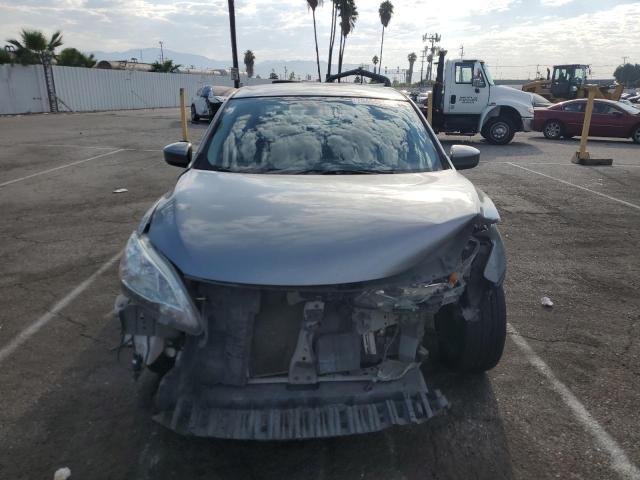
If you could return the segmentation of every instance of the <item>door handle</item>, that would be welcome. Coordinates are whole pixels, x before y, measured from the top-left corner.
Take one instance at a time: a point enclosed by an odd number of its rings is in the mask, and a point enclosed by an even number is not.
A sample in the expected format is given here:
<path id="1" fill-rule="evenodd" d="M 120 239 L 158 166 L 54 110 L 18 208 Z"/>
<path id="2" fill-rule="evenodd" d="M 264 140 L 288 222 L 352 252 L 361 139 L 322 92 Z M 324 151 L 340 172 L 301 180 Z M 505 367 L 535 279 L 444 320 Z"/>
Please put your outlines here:
<path id="1" fill-rule="evenodd" d="M 478 88 L 476 88 L 475 91 L 476 94 L 479 94 L 480 93 L 480 89 Z"/>
<path id="2" fill-rule="evenodd" d="M 450 99 L 450 103 L 453 104 L 457 103 L 456 102 L 456 95 L 451 95 Z"/>

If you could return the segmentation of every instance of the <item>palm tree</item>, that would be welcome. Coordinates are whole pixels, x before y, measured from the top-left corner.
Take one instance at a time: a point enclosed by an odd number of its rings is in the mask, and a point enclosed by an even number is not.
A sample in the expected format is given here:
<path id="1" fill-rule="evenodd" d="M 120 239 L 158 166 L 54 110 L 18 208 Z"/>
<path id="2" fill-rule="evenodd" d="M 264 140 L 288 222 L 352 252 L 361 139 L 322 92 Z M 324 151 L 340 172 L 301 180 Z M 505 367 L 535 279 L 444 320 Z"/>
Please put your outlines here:
<path id="1" fill-rule="evenodd" d="M 244 54 L 244 63 L 246 67 L 247 76 L 250 78 L 253 77 L 254 71 L 255 54 L 250 50 L 246 50 Z"/>
<path id="2" fill-rule="evenodd" d="M 318 6 L 323 4 L 323 0 L 307 0 L 308 8 L 312 9 L 314 32 L 315 44 L 317 61 L 318 77 L 318 81 L 321 82 L 321 78 L 320 65 L 318 45 L 316 23 L 315 10 Z"/>
<path id="3" fill-rule="evenodd" d="M 379 73 L 382 68 L 382 58 L 385 28 L 387 27 L 390 21 L 393 14 L 393 4 L 388 0 L 384 0 L 380 5 L 379 10 L 379 14 L 381 22 L 383 27 L 382 34 L 380 54 L 379 63 L 380 61 L 380 66 Z"/>
<path id="4" fill-rule="evenodd" d="M 340 0 L 339 4 L 341 33 L 339 51 L 338 73 L 342 73 L 342 67 L 347 37 L 353 30 L 358 17 L 358 12 L 354 0 Z"/>
<path id="5" fill-rule="evenodd" d="M 407 75 L 407 83 L 410 85 L 412 81 L 412 77 L 414 64 L 417 59 L 417 55 L 413 52 L 408 55 L 409 67 L 409 69 Z"/>
<path id="6" fill-rule="evenodd" d="M 379 59 L 377 55 L 374 55 L 373 59 L 372 57 L 372 62 L 374 66 L 374 72 L 372 73 L 376 73 L 376 66 L 379 62 Z"/>
<path id="7" fill-rule="evenodd" d="M 48 41 L 45 36 L 41 31 L 35 30 L 29 30 L 23 29 L 20 36 L 21 40 L 12 39 L 8 40 L 9 44 L 15 47 L 15 55 L 19 62 L 24 65 L 38 63 L 42 63 L 56 58 L 55 49 L 59 47 L 63 44 L 61 31 L 56 31 Z"/>
<path id="8" fill-rule="evenodd" d="M 326 75 L 328 78 L 331 74 L 332 64 L 332 57 L 333 49 L 335 41 L 335 36 L 337 24 L 338 10 L 338 4 L 339 0 L 332 0 L 332 18 L 330 32 L 328 60 L 327 74 Z"/>

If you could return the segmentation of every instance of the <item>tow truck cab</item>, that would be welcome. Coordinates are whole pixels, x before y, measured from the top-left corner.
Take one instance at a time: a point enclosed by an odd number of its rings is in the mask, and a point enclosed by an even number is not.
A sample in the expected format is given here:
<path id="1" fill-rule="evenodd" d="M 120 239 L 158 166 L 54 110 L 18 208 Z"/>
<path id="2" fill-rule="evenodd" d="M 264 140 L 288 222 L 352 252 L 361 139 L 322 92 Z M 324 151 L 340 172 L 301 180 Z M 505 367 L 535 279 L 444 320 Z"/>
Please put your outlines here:
<path id="1" fill-rule="evenodd" d="M 495 85 L 489 70 L 482 60 L 464 59 L 444 60 L 446 53 L 441 51 L 433 93 L 433 118 L 435 131 L 454 134 L 473 135 L 479 133 L 490 142 L 496 144 L 508 144 L 517 131 L 530 131 L 534 112 L 532 102 L 532 96 L 528 93 L 509 87 Z"/>

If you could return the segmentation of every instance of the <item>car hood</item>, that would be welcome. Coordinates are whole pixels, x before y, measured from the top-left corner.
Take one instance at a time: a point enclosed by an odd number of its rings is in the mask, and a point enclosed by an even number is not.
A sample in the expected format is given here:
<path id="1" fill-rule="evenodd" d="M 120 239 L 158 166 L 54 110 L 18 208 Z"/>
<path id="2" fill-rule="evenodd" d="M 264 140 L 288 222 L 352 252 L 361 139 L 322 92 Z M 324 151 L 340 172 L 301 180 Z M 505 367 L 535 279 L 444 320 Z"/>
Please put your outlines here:
<path id="1" fill-rule="evenodd" d="M 406 271 L 433 254 L 457 236 L 468 235 L 469 227 L 493 203 L 455 170 L 425 173 L 374 175 L 283 175 L 227 173 L 191 169 L 181 176 L 174 190 L 157 204 L 148 231 L 151 242 L 188 277 L 214 281 L 256 285 L 303 286 L 344 284 L 383 279 Z"/>

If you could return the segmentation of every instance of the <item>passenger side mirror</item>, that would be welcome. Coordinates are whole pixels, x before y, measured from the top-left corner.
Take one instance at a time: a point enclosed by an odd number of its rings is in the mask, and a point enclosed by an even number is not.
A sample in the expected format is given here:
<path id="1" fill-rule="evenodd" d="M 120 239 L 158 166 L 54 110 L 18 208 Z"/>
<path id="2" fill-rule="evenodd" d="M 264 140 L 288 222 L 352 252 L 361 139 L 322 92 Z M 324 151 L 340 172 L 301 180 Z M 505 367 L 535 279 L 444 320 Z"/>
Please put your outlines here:
<path id="1" fill-rule="evenodd" d="M 478 88 L 483 88 L 485 87 L 485 83 L 482 77 L 475 77 L 474 79 L 473 77 L 472 83 L 473 87 Z"/>
<path id="2" fill-rule="evenodd" d="M 452 145 L 449 156 L 452 163 L 457 170 L 462 170 L 474 168 L 478 165 L 480 157 L 480 151 L 473 147 L 462 145 Z"/>
<path id="3" fill-rule="evenodd" d="M 167 164 L 183 168 L 187 167 L 191 161 L 192 157 L 192 144 L 189 142 L 177 142 L 168 145 L 163 148 L 164 159 Z"/>

